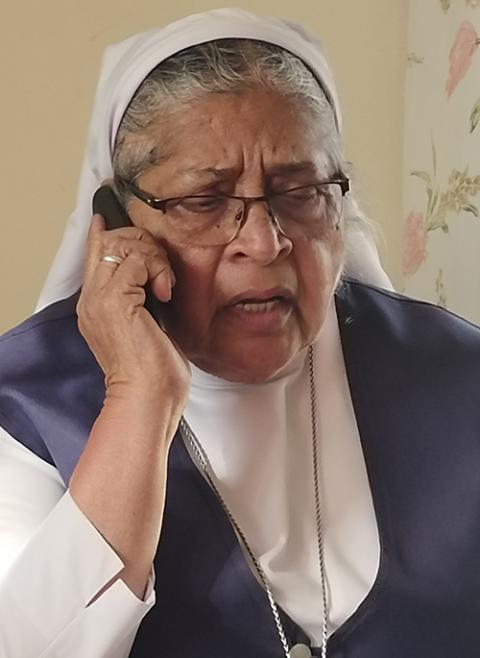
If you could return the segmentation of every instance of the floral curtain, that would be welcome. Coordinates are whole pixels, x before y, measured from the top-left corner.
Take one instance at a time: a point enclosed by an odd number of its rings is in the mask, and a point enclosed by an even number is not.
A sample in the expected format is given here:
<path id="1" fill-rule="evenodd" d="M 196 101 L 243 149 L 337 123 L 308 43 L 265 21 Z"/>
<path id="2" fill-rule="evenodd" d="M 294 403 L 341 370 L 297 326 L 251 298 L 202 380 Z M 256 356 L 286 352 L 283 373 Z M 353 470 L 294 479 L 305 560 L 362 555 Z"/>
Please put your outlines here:
<path id="1" fill-rule="evenodd" d="M 405 212 L 405 228 L 403 250 L 404 291 L 408 294 L 435 302 L 480 324 L 480 0 L 410 0 L 406 102 L 404 206 Z"/>

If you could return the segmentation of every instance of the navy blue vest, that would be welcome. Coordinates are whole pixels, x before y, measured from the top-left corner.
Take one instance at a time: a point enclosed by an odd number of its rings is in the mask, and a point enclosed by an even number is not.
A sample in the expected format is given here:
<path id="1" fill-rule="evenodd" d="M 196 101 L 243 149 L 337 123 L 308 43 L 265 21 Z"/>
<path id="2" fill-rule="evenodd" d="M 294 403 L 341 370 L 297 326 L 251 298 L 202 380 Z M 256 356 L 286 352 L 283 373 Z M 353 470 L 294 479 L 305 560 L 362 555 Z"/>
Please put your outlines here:
<path id="1" fill-rule="evenodd" d="M 380 567 L 374 586 L 357 610 L 328 640 L 329 658 L 478 658 L 480 617 L 480 329 L 437 307 L 348 280 L 339 287 L 336 299 L 345 363 L 371 487 L 381 543 Z M 283 654 L 266 597 L 248 566 L 230 524 L 216 498 L 188 456 L 180 437 L 175 437 L 170 453 L 166 508 L 161 538 L 155 559 L 157 602 L 141 623 L 130 658 L 282 658 Z M 76 294 L 36 314 L 0 338 L 0 424 L 18 440 L 44 460 L 56 466 L 67 484 L 103 402 L 104 391 L 103 374 L 76 328 Z M 306 640 L 305 634 L 285 613 L 281 613 L 291 644 Z"/>

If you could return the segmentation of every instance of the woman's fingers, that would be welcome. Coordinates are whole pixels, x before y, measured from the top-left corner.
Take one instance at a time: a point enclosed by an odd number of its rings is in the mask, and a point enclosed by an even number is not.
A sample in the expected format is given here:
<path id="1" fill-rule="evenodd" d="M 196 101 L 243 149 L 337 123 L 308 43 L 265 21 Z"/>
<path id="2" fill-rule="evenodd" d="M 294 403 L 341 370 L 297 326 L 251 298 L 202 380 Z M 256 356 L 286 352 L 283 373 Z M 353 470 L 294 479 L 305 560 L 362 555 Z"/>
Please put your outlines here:
<path id="1" fill-rule="evenodd" d="M 101 215 L 94 215 L 89 230 L 87 242 L 87 253 L 85 262 L 84 287 L 93 287 L 99 290 L 107 286 L 115 276 L 119 284 L 131 286 L 144 286 L 149 280 L 152 284 L 153 293 L 162 301 L 168 301 L 171 297 L 171 289 L 175 282 L 175 278 L 170 266 L 165 249 L 154 240 L 150 233 L 137 227 L 127 227 L 110 231 L 105 230 L 105 223 Z M 101 260 L 105 256 L 111 256 L 121 260 L 120 264 Z"/>
<path id="2" fill-rule="evenodd" d="M 146 230 L 131 226 L 105 231 L 105 224 L 100 216 L 94 216 L 88 236 L 84 283 L 77 305 L 78 327 L 104 373 L 107 389 L 120 386 L 123 393 L 129 385 L 135 388 L 156 385 L 164 386 L 170 396 L 185 404 L 190 380 L 190 372 L 187 360 L 145 308 L 145 284 L 150 281 L 157 297 L 162 301 L 168 301 L 171 297 L 171 289 L 174 279 L 165 249 Z M 101 260 L 106 256 L 118 258 L 120 263 Z"/>
<path id="3" fill-rule="evenodd" d="M 175 277 L 171 267 L 160 269 L 160 270 L 150 278 L 150 283 L 153 294 L 161 301 L 167 302 L 172 298 L 172 289 L 175 284 Z"/>
<path id="4" fill-rule="evenodd" d="M 103 232 L 105 229 L 105 220 L 102 215 L 98 214 L 94 214 L 91 221 L 87 237 L 87 241 L 89 239 L 94 235 Z"/>
<path id="5" fill-rule="evenodd" d="M 160 301 L 165 302 L 170 301 L 172 294 L 171 290 L 173 285 L 170 267 L 163 254 L 146 255 L 132 252 L 118 265 L 103 262 L 102 264 L 116 269 L 114 275 L 116 283 L 120 287 L 144 287 L 150 280 L 153 293 Z"/>

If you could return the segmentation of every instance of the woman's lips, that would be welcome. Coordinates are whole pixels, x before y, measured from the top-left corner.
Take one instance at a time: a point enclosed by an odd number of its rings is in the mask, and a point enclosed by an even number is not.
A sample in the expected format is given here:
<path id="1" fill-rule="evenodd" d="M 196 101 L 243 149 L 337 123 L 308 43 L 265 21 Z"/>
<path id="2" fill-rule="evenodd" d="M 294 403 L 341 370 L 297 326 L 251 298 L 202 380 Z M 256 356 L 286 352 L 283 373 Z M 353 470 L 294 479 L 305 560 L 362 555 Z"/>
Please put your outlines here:
<path id="1" fill-rule="evenodd" d="M 289 288 L 282 286 L 277 286 L 266 289 L 251 288 L 235 295 L 228 300 L 227 304 L 233 306 L 240 302 L 255 301 L 261 302 L 262 301 L 268 301 L 276 298 L 280 298 L 292 302 L 295 297 L 293 293 Z"/>
<path id="2" fill-rule="evenodd" d="M 275 297 L 268 299 L 245 299 L 225 308 L 229 319 L 247 329 L 263 333 L 269 333 L 281 330 L 284 327 L 290 316 L 293 308 L 293 300 L 282 297 Z"/>

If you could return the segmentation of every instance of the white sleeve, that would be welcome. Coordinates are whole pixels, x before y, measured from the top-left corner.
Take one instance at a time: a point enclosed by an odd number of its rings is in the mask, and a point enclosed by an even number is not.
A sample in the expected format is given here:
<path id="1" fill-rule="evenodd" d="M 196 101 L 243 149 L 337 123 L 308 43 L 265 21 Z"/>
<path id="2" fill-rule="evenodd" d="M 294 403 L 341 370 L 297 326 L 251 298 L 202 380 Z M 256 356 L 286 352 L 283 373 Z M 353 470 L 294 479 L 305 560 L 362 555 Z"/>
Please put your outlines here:
<path id="1" fill-rule="evenodd" d="M 76 504 L 56 469 L 26 448 L 0 428 L 0 658 L 119 658 L 127 658 L 142 619 L 155 603 L 155 573 L 152 565 L 144 601 L 140 600 L 121 579 L 117 580 L 91 604 L 87 605 L 102 588 L 123 569 L 124 563 Z"/>

